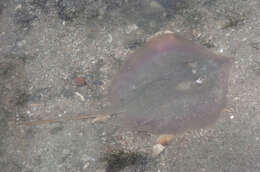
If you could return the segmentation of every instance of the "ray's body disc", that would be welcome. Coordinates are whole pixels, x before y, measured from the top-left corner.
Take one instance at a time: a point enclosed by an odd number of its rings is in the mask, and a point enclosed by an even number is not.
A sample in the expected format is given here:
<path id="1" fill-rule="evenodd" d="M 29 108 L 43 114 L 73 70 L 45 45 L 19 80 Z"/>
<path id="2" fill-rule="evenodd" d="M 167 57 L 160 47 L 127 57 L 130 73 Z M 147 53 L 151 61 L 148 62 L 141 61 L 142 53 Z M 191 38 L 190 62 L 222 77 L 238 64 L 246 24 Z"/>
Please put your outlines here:
<path id="1" fill-rule="evenodd" d="M 153 37 L 146 45 L 129 56 L 119 72 L 115 77 L 112 83 L 109 95 L 112 105 L 124 110 L 126 114 L 121 118 L 124 125 L 131 129 L 146 131 L 157 134 L 178 134 L 190 129 L 200 129 L 214 123 L 218 118 L 221 111 L 225 106 L 228 87 L 228 80 L 229 70 L 232 63 L 232 59 L 216 55 L 210 52 L 205 48 L 171 34 L 165 34 Z"/>

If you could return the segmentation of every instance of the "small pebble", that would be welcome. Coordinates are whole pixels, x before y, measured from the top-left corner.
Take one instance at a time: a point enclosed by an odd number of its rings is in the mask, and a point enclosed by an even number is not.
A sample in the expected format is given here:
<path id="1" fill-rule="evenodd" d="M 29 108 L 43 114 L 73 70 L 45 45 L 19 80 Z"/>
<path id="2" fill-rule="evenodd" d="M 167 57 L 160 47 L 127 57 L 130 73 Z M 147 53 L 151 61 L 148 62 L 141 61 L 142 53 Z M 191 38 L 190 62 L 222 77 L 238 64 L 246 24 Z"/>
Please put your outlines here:
<path id="1" fill-rule="evenodd" d="M 22 41 L 17 42 L 17 46 L 20 47 L 21 47 L 26 44 L 26 40 L 22 40 Z"/>
<path id="2" fill-rule="evenodd" d="M 108 34 L 107 42 L 110 43 L 112 43 L 113 39 L 112 35 L 110 34 Z"/>
<path id="3" fill-rule="evenodd" d="M 163 153 L 163 151 L 165 148 L 166 147 L 160 144 L 157 144 L 153 146 L 153 150 L 152 155 L 154 157 L 158 156 L 162 151 Z"/>
<path id="4" fill-rule="evenodd" d="M 133 25 L 128 25 L 126 29 L 126 33 L 128 34 L 138 29 L 138 26 L 135 24 L 131 24 Z"/>
<path id="5" fill-rule="evenodd" d="M 83 169 L 84 169 L 88 168 L 89 164 L 89 162 L 86 162 L 84 166 L 83 165 Z"/>
<path id="6" fill-rule="evenodd" d="M 196 81 L 197 84 L 202 84 L 203 83 L 203 79 L 202 78 L 198 78 Z"/>
<path id="7" fill-rule="evenodd" d="M 15 10 L 18 10 L 22 8 L 22 5 L 20 4 L 16 6 Z"/>

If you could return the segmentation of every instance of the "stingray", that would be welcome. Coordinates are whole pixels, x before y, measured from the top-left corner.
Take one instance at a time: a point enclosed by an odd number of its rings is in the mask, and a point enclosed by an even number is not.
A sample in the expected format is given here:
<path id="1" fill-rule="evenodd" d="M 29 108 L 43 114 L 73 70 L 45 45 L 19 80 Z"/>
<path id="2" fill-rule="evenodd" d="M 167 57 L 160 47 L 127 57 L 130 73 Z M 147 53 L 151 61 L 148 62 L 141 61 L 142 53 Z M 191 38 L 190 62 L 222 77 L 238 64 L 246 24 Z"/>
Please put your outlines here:
<path id="1" fill-rule="evenodd" d="M 143 131 L 164 136 L 160 138 L 159 143 L 162 145 L 167 144 L 173 140 L 173 136 L 181 134 L 189 130 L 198 130 L 209 126 L 215 123 L 219 117 L 221 112 L 226 107 L 226 97 L 228 89 L 229 72 L 234 59 L 214 54 L 204 47 L 182 38 L 172 33 L 157 34 L 150 39 L 145 45 L 129 55 L 118 73 L 113 77 L 108 96 L 111 103 L 110 107 L 100 113 L 96 113 L 84 115 L 68 117 L 64 117 L 60 119 L 31 121 L 22 123 L 24 125 L 34 125 L 54 123 L 59 121 L 76 120 L 94 118 L 94 121 L 102 121 L 114 113 L 118 113 L 120 120 L 120 126 L 125 127 L 134 131 Z"/>
<path id="2" fill-rule="evenodd" d="M 123 126 L 133 130 L 144 131 L 155 134 L 171 134 L 175 135 L 180 134 L 188 130 L 196 130 L 204 128 L 216 122 L 226 105 L 226 97 L 228 90 L 228 77 L 230 69 L 232 63 L 232 59 L 212 53 L 206 48 L 184 39 L 171 33 L 165 33 L 153 37 L 142 47 L 135 52 L 129 55 L 119 72 L 112 81 L 109 93 L 109 100 L 111 101 L 112 107 L 116 107 L 125 113 L 120 118 Z"/>

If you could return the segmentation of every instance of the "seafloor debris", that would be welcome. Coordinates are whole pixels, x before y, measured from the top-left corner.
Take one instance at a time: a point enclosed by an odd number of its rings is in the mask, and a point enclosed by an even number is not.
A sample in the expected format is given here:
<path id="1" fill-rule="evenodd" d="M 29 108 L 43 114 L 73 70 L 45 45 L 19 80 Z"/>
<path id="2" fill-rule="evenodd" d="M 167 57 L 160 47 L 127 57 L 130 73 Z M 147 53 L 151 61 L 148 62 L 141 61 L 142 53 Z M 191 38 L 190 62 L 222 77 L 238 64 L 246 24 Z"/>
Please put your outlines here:
<path id="1" fill-rule="evenodd" d="M 160 135 L 158 139 L 157 140 L 158 143 L 163 146 L 166 146 L 171 143 L 171 141 L 176 137 L 173 135 L 168 135 L 170 134 L 166 135 Z"/>
<path id="2" fill-rule="evenodd" d="M 113 106 L 118 107 L 126 112 L 122 117 L 123 121 L 123 125 L 135 130 L 139 130 L 146 131 L 157 134 L 178 134 L 191 129 L 198 129 L 203 128 L 215 122 L 218 118 L 221 111 L 225 106 L 228 87 L 228 77 L 232 59 L 216 55 L 210 52 L 205 48 L 178 37 L 171 33 L 165 33 L 151 38 L 145 46 L 129 56 L 121 70 L 115 78 L 112 83 L 109 96 Z"/>
<path id="3" fill-rule="evenodd" d="M 87 85 L 86 80 L 82 77 L 77 77 L 73 79 L 75 80 L 74 81 L 76 85 L 80 87 L 83 86 Z"/>

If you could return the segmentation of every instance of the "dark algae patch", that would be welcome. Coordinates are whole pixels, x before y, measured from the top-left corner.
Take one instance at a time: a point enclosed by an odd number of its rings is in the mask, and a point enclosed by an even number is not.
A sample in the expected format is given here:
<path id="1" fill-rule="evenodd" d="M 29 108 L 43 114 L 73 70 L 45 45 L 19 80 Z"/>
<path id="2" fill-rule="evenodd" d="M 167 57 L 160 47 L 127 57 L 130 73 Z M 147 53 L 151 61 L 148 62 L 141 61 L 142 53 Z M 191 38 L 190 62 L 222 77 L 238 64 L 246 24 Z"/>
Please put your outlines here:
<path id="1" fill-rule="evenodd" d="M 15 112 L 16 107 L 21 107 L 27 104 L 28 99 L 27 86 L 28 88 L 27 82 L 27 78 L 25 68 L 25 62 L 19 57 L 18 57 L 11 55 L 7 55 L 5 56 L 1 56 L 0 59 L 0 89 L 1 93 L 0 98 L 1 107 L 8 112 Z"/>
<path id="2" fill-rule="evenodd" d="M 116 149 L 106 153 L 101 160 L 102 161 L 106 162 L 106 172 L 117 172 L 129 166 L 143 166 L 145 165 L 147 161 L 147 157 L 143 154 L 139 152 L 133 152 L 127 151 L 120 149 Z"/>
<path id="3" fill-rule="evenodd" d="M 78 16 L 80 12 L 82 12 L 84 9 L 86 4 L 81 0 L 59 0 L 57 4 L 58 14 L 61 19 L 68 21 L 72 20 Z"/>
<path id="4" fill-rule="evenodd" d="M 113 80 L 110 92 L 110 99 L 113 106 L 122 108 L 125 113 L 122 117 L 125 126 L 135 130 L 146 131 L 157 134 L 176 134 L 184 132 L 191 129 L 200 129 L 212 124 L 218 119 L 221 111 L 225 106 L 228 87 L 228 74 L 232 63 L 232 59 L 216 55 L 210 52 L 205 48 L 183 39 L 170 33 L 166 34 L 161 34 L 151 38 L 145 46 L 129 56 L 118 75 Z"/>

